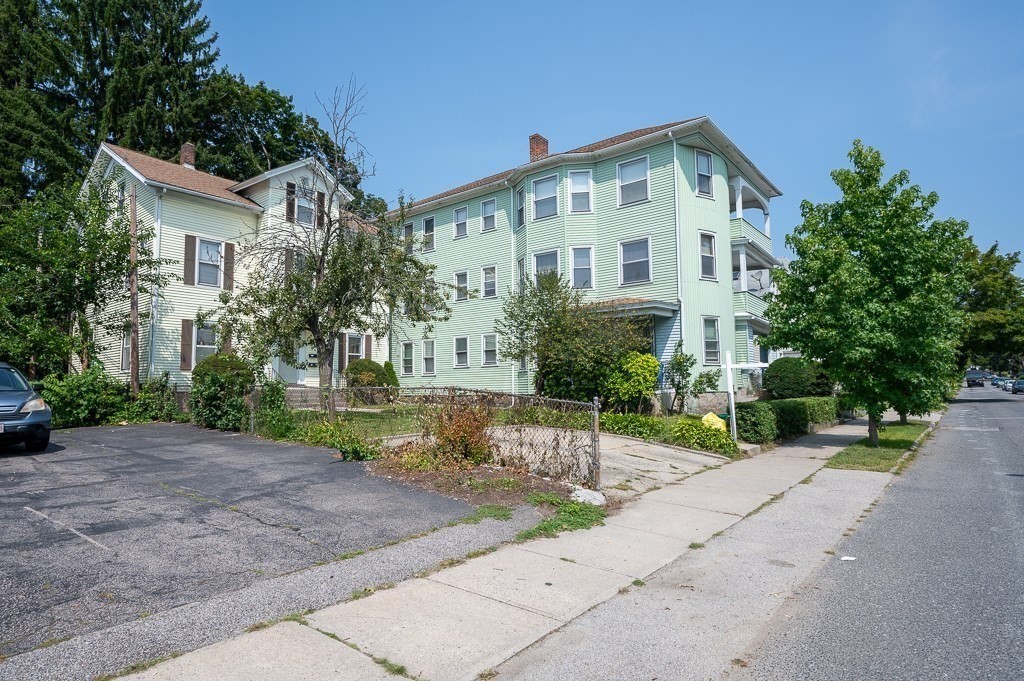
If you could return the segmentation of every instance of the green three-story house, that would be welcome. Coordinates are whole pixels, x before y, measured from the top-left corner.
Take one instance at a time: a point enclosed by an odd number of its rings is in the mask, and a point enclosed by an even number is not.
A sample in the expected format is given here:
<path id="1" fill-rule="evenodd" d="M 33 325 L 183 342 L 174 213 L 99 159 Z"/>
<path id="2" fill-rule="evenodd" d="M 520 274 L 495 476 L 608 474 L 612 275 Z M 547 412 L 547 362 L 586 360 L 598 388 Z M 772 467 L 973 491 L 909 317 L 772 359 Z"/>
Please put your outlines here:
<path id="1" fill-rule="evenodd" d="M 436 265 L 435 279 L 452 283 L 450 319 L 431 328 L 398 321 L 391 336 L 389 352 L 404 385 L 452 385 L 525 393 L 534 390 L 530 366 L 503 360 L 495 327 L 506 296 L 513 295 L 520 281 L 532 280 L 541 272 L 554 271 L 592 299 L 627 314 L 649 316 L 652 322 L 651 352 L 665 363 L 680 340 L 705 368 L 721 367 L 729 350 L 737 363 L 767 361 L 768 355 L 756 345 L 757 336 L 768 331 L 761 294 L 770 286 L 769 272 L 777 263 L 771 252 L 769 201 L 781 193 L 708 117 L 636 130 L 566 152 L 549 154 L 547 139 L 531 135 L 529 163 L 412 203 L 404 229 L 422 258 Z"/>

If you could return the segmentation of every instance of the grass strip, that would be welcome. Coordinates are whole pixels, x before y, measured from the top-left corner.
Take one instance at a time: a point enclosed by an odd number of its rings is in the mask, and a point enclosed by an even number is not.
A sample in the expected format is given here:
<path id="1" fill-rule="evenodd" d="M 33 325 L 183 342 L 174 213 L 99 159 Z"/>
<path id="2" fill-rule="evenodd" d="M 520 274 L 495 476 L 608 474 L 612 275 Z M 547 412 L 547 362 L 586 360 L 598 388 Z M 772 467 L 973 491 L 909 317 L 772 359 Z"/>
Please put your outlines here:
<path id="1" fill-rule="evenodd" d="M 867 437 L 847 447 L 829 459 L 825 466 L 834 469 L 880 472 L 889 472 L 898 462 L 902 456 L 928 428 L 926 423 L 913 421 L 906 425 L 886 425 L 879 433 L 879 447 L 869 446 Z"/>

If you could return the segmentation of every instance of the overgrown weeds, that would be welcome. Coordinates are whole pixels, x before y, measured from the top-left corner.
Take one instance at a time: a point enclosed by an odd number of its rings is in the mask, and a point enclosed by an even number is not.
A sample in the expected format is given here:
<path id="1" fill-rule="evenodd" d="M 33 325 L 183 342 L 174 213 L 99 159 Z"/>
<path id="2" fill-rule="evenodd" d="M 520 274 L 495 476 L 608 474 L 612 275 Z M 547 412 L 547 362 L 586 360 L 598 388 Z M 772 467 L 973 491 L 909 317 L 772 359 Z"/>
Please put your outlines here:
<path id="1" fill-rule="evenodd" d="M 585 529 L 599 525 L 603 525 L 606 514 L 605 509 L 599 506 L 580 502 L 565 500 L 551 493 L 531 493 L 526 498 L 527 502 L 537 507 L 546 506 L 554 509 L 554 514 L 538 523 L 535 527 L 519 532 L 515 540 L 521 542 L 543 537 L 553 537 L 563 532 Z"/>

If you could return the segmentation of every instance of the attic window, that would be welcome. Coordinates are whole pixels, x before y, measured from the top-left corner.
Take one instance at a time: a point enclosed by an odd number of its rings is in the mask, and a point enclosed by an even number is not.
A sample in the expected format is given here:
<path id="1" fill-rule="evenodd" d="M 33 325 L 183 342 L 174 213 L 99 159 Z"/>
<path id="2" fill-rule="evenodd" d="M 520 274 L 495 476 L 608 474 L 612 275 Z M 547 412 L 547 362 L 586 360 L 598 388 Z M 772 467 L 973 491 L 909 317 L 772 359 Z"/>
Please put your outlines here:
<path id="1" fill-rule="evenodd" d="M 302 178 L 296 192 L 297 218 L 297 222 L 304 225 L 313 225 L 314 210 L 312 198 L 312 192 L 307 178 Z"/>

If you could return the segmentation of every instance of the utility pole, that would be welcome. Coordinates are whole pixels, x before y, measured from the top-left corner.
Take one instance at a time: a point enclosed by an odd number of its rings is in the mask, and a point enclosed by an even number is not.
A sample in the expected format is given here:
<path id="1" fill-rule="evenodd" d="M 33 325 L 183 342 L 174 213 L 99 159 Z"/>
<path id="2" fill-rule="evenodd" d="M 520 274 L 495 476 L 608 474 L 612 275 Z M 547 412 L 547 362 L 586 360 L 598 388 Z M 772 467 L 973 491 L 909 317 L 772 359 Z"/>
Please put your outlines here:
<path id="1" fill-rule="evenodd" d="M 129 201 L 130 211 L 129 231 L 130 235 L 130 266 L 129 275 L 130 309 L 130 388 L 133 398 L 138 395 L 139 387 L 139 312 L 137 262 L 137 232 L 136 188 L 133 182 L 130 189 Z"/>

